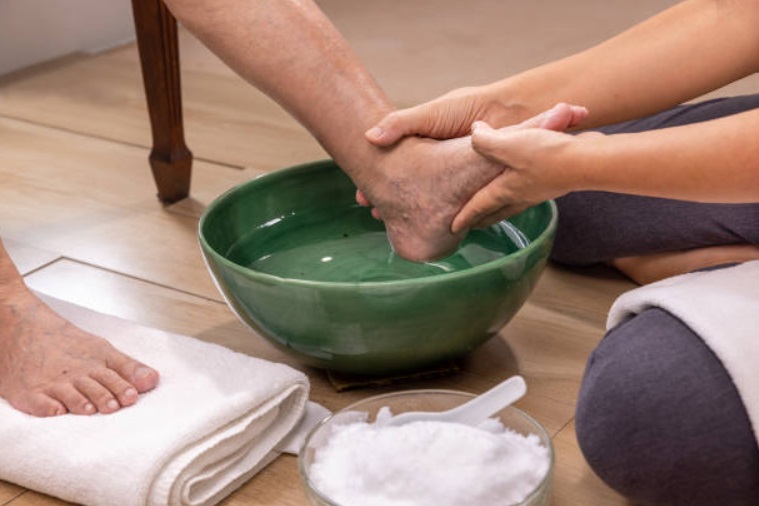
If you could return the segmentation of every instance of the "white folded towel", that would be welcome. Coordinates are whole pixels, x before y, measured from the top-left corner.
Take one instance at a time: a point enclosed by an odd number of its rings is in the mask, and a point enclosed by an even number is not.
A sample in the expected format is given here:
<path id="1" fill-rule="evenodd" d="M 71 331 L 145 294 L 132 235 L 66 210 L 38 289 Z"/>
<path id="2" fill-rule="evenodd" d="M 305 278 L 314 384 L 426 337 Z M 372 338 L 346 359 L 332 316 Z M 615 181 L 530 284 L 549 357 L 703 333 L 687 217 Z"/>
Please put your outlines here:
<path id="1" fill-rule="evenodd" d="M 256 473 L 277 456 L 276 446 L 296 427 L 306 411 L 309 383 L 303 374 L 287 366 L 264 361 L 195 339 L 144 327 L 52 299 L 45 299 L 51 306 L 78 326 L 110 340 L 118 349 L 156 368 L 161 376 L 159 387 L 141 396 L 136 404 L 113 414 L 86 416 L 65 415 L 51 418 L 35 418 L 19 412 L 0 399 L 0 479 L 77 503 L 108 506 L 153 505 L 198 505 L 215 504 Z"/>
<path id="2" fill-rule="evenodd" d="M 617 299 L 611 308 L 607 322 L 607 328 L 611 328 L 649 307 L 659 307 L 673 314 L 699 335 L 721 361 L 732 379 L 745 406 L 756 437 L 759 443 L 759 352 L 759 260 L 732 267 L 710 271 L 696 272 L 671 278 L 627 292 Z"/>

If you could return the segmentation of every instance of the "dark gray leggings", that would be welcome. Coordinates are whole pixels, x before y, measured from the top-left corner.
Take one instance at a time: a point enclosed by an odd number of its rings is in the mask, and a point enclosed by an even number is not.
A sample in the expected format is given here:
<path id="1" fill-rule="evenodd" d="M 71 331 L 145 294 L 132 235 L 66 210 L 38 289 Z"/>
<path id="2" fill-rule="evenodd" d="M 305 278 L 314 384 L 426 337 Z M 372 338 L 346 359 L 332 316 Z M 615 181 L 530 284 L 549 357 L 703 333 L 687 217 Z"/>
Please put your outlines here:
<path id="1" fill-rule="evenodd" d="M 557 262 L 570 265 L 589 265 L 621 257 L 709 246 L 742 243 L 759 244 L 759 204 L 705 204 L 666 199 L 601 192 L 577 192 L 558 199 L 559 222 L 552 259 Z M 752 109 L 759 108 L 759 94 L 753 95 L 713 100 L 693 105 L 681 106 L 653 116 L 600 129 L 604 133 L 639 132 L 703 121 Z"/>
<path id="2" fill-rule="evenodd" d="M 606 483 L 636 503 L 653 505 L 722 506 L 759 505 L 759 449 L 744 406 L 725 368 L 703 341 L 679 320 L 662 309 L 649 309 L 608 332 L 588 361 L 577 405 L 576 428 L 579 444 L 590 466 Z M 588 265 L 618 257 L 722 244 L 747 243 L 759 244 L 759 205 L 709 205 L 596 192 L 582 192 L 559 198 L 559 228 L 553 256 L 556 261 L 572 265 Z M 602 129 L 605 133 L 641 131 L 702 121 L 759 107 L 759 94 L 679 107 L 655 116 Z"/>

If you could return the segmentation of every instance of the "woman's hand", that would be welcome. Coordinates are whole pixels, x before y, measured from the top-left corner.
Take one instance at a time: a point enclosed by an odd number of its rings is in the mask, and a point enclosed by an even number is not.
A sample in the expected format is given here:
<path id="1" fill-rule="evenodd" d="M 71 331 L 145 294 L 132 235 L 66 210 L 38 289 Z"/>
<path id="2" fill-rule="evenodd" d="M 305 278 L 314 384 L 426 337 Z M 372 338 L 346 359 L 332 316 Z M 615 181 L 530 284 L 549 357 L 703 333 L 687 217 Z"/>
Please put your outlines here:
<path id="1" fill-rule="evenodd" d="M 514 214 L 512 206 L 504 209 L 490 209 L 499 202 L 504 202 L 513 200 L 505 194 L 499 197 L 494 194 L 499 187 L 491 185 L 503 177 L 503 174 L 474 195 L 474 202 L 467 203 L 462 210 L 466 210 L 466 214 L 459 213 L 458 221 L 454 220 L 455 229 L 452 225 L 451 230 L 457 232 L 470 227 L 471 224 L 486 226 L 499 221 L 494 218 L 501 215 L 509 216 Z M 580 124 L 588 116 L 588 110 L 580 106 L 564 104 L 557 104 L 556 106 L 519 124 L 497 130 L 489 129 L 496 133 L 504 133 L 512 131 L 528 131 L 538 129 L 557 131 L 564 131 Z M 372 206 L 372 204 L 361 191 L 356 191 L 356 201 L 363 206 Z M 491 153 L 485 156 L 503 167 L 505 165 L 498 157 L 496 153 Z M 372 214 L 377 219 L 383 219 L 377 209 L 373 207 Z M 492 217 L 482 215 L 483 210 L 489 210 L 488 214 L 495 213 Z M 485 218 L 481 224 L 479 218 Z M 505 171 L 510 170 L 506 166 Z M 455 177 L 452 173 L 449 177 Z"/>
<path id="2" fill-rule="evenodd" d="M 376 125 L 367 131 L 365 136 L 372 144 L 382 147 L 391 146 L 406 136 L 418 136 L 439 139 L 450 139 L 469 135 L 472 123 L 479 120 L 486 121 L 493 126 L 503 126 L 516 123 L 519 117 L 517 106 L 507 106 L 499 99 L 494 84 L 453 90 L 431 101 L 409 108 L 396 111 L 387 115 Z"/>
<path id="3" fill-rule="evenodd" d="M 603 135 L 597 132 L 575 136 L 544 128 L 527 128 L 523 126 L 494 129 L 483 121 L 473 124 L 472 147 L 481 155 L 503 166 L 503 172 L 480 190 L 465 204 L 454 219 L 451 226 L 452 232 L 489 226 L 541 202 L 559 197 L 573 190 L 577 184 L 576 174 L 569 170 L 567 160 L 571 147 L 589 137 Z"/>

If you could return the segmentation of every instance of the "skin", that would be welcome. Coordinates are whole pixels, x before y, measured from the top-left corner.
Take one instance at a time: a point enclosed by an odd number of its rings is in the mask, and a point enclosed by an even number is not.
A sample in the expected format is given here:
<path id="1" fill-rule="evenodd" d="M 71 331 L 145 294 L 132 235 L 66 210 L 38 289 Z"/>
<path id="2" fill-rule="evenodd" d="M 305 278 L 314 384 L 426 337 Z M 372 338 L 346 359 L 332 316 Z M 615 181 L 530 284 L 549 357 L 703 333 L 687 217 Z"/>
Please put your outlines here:
<path id="1" fill-rule="evenodd" d="M 502 132 L 536 129 L 541 129 L 559 132 L 569 130 L 583 122 L 588 115 L 588 110 L 583 107 L 564 104 L 559 104 L 544 112 L 513 126 L 504 127 Z M 520 212 L 536 202 L 526 203 L 518 206 L 514 205 L 507 205 L 500 201 L 496 212 L 490 215 L 484 216 L 477 220 L 474 226 L 479 227 L 485 227 L 500 221 L 504 218 Z M 455 217 L 459 218 L 467 207 L 471 205 L 477 205 L 481 197 L 493 194 L 489 192 L 483 192 L 481 188 L 464 206 Z M 510 179 L 511 171 L 503 170 L 485 186 L 492 186 L 497 182 Z M 358 189 L 357 194 L 358 203 L 365 206 L 372 206 L 371 201 Z M 470 224 L 457 225 L 455 219 L 450 228 L 456 233 L 465 231 Z M 372 213 L 376 219 L 383 219 L 380 211 L 376 208 L 372 208 Z M 496 157 L 483 156 L 493 159 L 494 163 L 504 166 L 503 162 Z M 494 195 L 501 196 L 501 192 Z"/>
<path id="2" fill-rule="evenodd" d="M 501 171 L 501 167 L 475 154 L 468 140 L 460 139 L 441 142 L 428 139 L 410 138 L 401 140 L 388 149 L 367 143 L 363 132 L 394 109 L 390 101 L 333 25 L 312 1 L 306 0 L 249 0 L 242 2 L 227 0 L 168 0 L 166 4 L 183 25 L 242 77 L 274 99 L 312 134 L 382 213 L 394 251 L 404 258 L 415 261 L 433 260 L 450 254 L 458 245 L 466 231 L 450 232 L 450 222 L 466 200 Z"/>
<path id="3" fill-rule="evenodd" d="M 0 242 L 0 279 L 4 280 L 0 288 L 0 395 L 18 410 L 37 416 L 53 416 L 68 413 L 87 415 L 97 413 L 112 413 L 137 402 L 139 394 L 149 391 L 158 384 L 159 376 L 155 370 L 119 352 L 103 339 L 85 332 L 60 317 L 27 288 L 2 244 Z"/>
<path id="4" fill-rule="evenodd" d="M 399 141 L 391 148 L 376 147 L 365 141 L 364 131 L 394 109 L 392 105 L 328 19 L 311 0 L 171 0 L 166 3 L 178 20 L 247 81 L 269 95 L 306 127 L 382 212 L 395 253 L 414 261 L 430 260 L 452 253 L 466 232 L 451 232 L 450 223 L 461 207 L 476 191 L 500 173 L 502 167 L 475 153 L 468 138 L 442 142 L 418 138 Z M 117 351 L 103 339 L 84 332 L 61 319 L 28 290 L 4 249 L 0 249 L 0 390 L 0 395 L 21 411 L 38 416 L 77 414 L 110 413 L 136 402 L 139 394 L 157 386 L 159 373 Z"/>
<path id="5" fill-rule="evenodd" d="M 754 139 L 759 128 L 759 110 L 698 124 L 636 134 L 572 136 L 553 132 L 504 130 L 504 126 L 516 123 L 558 101 L 585 105 L 590 112 L 582 127 L 594 127 L 647 115 L 695 98 L 759 70 L 759 3 L 751 0 L 686 0 L 613 38 L 583 52 L 488 85 L 457 90 L 420 106 L 390 114 L 366 132 L 367 139 L 379 146 L 388 146 L 410 134 L 442 138 L 469 135 L 477 121 L 471 140 L 476 151 L 508 168 L 467 202 L 451 224 L 454 232 L 504 217 L 538 201 L 576 191 L 597 190 L 707 202 L 740 203 L 759 202 L 759 147 Z M 720 263 L 759 258 L 756 249 L 739 245 L 660 255 L 613 260 L 612 264 L 641 283 Z"/>

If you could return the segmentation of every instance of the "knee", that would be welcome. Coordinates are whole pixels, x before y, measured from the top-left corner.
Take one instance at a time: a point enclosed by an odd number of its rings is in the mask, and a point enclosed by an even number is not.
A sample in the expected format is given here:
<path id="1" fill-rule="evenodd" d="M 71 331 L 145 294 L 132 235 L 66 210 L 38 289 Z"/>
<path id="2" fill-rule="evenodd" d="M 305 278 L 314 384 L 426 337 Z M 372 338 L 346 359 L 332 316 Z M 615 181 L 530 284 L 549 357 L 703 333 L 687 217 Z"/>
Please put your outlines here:
<path id="1" fill-rule="evenodd" d="M 579 445 L 589 465 L 602 480 L 626 497 L 641 504 L 668 505 L 759 504 L 759 451 L 744 408 L 727 373 L 708 348 L 681 322 L 662 310 L 651 309 L 610 332 L 594 352 L 588 364 L 577 405 L 576 429 Z"/>

